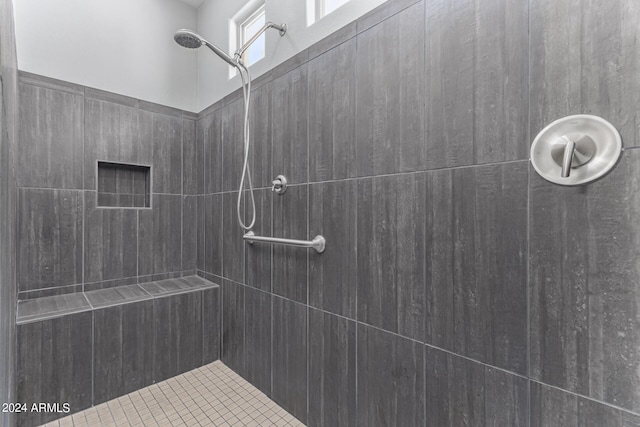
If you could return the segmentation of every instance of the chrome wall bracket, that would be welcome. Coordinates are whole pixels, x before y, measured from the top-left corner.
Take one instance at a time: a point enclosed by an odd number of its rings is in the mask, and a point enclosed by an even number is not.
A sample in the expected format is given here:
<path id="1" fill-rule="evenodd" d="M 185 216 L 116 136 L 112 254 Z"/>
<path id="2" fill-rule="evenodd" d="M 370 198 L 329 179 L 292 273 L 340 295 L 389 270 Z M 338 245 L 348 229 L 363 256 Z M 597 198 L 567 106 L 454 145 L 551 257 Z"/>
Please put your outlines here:
<path id="1" fill-rule="evenodd" d="M 286 191 L 287 187 L 287 180 L 285 176 L 283 175 L 278 175 L 275 180 L 272 181 L 272 186 L 271 190 L 277 194 L 279 195 L 283 195 Z"/>
<path id="2" fill-rule="evenodd" d="M 599 117 L 591 115 L 574 115 L 559 119 L 550 124 L 539 133 L 534 140 L 531 147 L 531 161 L 534 168 L 541 177 L 555 184 L 571 186 L 587 184 L 603 176 L 615 166 L 622 152 L 622 143 L 620 135 L 616 128 L 609 122 Z"/>

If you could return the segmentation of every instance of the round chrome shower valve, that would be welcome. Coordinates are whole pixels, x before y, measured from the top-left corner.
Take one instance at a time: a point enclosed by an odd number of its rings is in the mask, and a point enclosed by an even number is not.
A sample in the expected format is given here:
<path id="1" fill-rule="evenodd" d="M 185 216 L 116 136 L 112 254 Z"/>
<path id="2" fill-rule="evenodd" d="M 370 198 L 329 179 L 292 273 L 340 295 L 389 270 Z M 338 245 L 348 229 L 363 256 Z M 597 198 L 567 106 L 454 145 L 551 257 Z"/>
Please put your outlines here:
<path id="1" fill-rule="evenodd" d="M 573 186 L 587 184 L 603 176 L 615 166 L 622 152 L 622 142 L 619 132 L 611 123 L 597 116 L 589 115 L 575 115 L 565 117 L 555 121 L 544 128 L 536 137 L 532 143 L 530 155 L 532 164 L 537 173 L 546 180 L 559 185 Z"/>

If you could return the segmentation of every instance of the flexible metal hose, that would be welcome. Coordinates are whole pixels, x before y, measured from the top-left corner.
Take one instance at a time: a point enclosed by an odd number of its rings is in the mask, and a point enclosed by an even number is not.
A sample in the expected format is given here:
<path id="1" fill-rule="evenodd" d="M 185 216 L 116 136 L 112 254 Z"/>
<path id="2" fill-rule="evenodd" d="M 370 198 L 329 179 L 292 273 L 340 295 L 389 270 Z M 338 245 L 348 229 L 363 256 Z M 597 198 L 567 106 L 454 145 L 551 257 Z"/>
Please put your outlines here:
<path id="1" fill-rule="evenodd" d="M 244 159 L 242 173 L 238 192 L 237 205 L 237 214 L 239 225 L 245 230 L 251 230 L 255 224 L 256 218 L 256 211 L 253 187 L 248 162 L 250 147 L 250 130 L 249 117 L 251 93 L 251 79 L 249 70 L 242 62 L 238 61 L 238 69 L 242 82 L 244 106 L 244 128 L 243 133 Z M 252 208 L 251 222 L 247 226 L 243 221 L 241 209 L 245 178 L 247 180 L 249 189 Z"/>

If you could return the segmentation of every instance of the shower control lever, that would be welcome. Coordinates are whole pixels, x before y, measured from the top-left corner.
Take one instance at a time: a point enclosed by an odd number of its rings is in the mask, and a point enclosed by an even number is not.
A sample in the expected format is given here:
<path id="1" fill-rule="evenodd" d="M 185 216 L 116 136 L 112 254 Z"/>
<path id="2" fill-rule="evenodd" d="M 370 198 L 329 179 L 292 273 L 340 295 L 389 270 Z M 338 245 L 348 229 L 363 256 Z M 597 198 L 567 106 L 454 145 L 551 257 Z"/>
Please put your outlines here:
<path id="1" fill-rule="evenodd" d="M 578 137 L 570 138 L 564 134 L 561 138 L 560 146 L 551 154 L 557 158 L 557 160 L 561 167 L 561 178 L 567 178 L 570 176 L 571 170 L 587 164 L 594 156 L 596 149 L 595 145 L 592 139 L 585 135 Z"/>
<path id="2" fill-rule="evenodd" d="M 563 160 L 561 174 L 562 177 L 565 178 L 570 176 L 570 171 L 572 163 L 573 156 L 575 151 L 575 147 L 576 145 L 574 141 L 567 139 L 567 143 L 564 150 Z"/>
<path id="3" fill-rule="evenodd" d="M 274 181 L 272 181 L 272 186 L 271 190 L 277 194 L 279 195 L 283 195 L 286 191 L 287 185 L 287 180 L 285 176 L 283 175 L 278 175 Z"/>

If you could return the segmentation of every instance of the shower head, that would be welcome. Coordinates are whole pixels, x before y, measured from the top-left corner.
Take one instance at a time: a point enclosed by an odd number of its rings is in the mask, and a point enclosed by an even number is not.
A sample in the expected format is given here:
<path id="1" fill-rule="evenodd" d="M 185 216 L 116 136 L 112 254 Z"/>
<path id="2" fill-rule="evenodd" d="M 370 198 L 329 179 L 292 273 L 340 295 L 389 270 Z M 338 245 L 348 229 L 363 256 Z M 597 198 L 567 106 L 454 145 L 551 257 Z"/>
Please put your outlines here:
<path id="1" fill-rule="evenodd" d="M 187 29 L 180 29 L 174 35 L 174 39 L 180 46 L 191 49 L 198 48 L 205 44 L 208 47 L 221 58 L 232 66 L 238 67 L 238 63 L 225 52 L 196 33 Z"/>
<path id="2" fill-rule="evenodd" d="M 203 43 L 203 39 L 197 34 L 189 30 L 182 29 L 177 31 L 174 35 L 174 40 L 181 46 L 186 48 L 193 49 L 201 47 Z"/>

